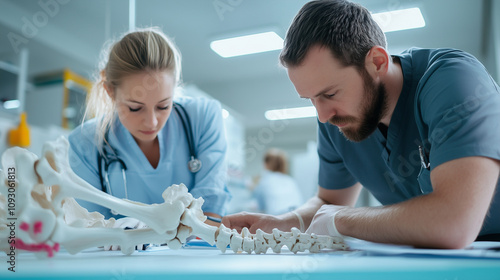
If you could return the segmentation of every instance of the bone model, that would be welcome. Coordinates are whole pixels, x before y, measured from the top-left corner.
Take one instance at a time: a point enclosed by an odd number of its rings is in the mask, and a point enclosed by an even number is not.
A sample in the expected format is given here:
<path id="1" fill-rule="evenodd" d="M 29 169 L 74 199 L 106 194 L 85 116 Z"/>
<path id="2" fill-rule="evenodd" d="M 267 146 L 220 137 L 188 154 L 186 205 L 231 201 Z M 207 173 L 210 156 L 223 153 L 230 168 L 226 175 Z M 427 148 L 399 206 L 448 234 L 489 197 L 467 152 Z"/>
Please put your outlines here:
<path id="1" fill-rule="evenodd" d="M 68 143 L 65 137 L 60 137 L 57 141 L 44 143 L 41 159 L 27 150 L 16 147 L 6 150 L 1 159 L 3 168 L 0 172 L 0 250 L 8 254 L 15 249 L 39 252 L 45 252 L 50 258 L 62 245 L 71 255 L 88 248 L 109 245 L 119 245 L 124 254 L 132 254 L 136 244 L 166 244 L 173 249 L 179 249 L 189 236 L 196 235 L 225 252 L 228 245 L 234 252 L 243 251 L 248 252 L 265 253 L 269 247 L 278 254 L 285 245 L 294 253 L 303 251 L 318 252 L 323 249 L 345 250 L 346 246 L 340 237 L 323 236 L 306 234 L 293 227 L 290 233 L 274 229 L 272 233 L 266 233 L 259 229 L 254 235 L 245 228 L 239 233 L 222 225 L 218 228 L 204 223 L 206 219 L 201 209 L 203 198 L 194 199 L 183 184 L 170 186 L 162 194 L 164 202 L 160 204 L 144 204 L 114 197 L 98 190 L 79 177 L 72 171 L 68 159 Z M 128 230 L 113 227 L 116 222 L 114 218 L 107 220 L 98 212 L 90 213 L 76 202 L 74 198 L 85 200 L 108 208 L 121 214 L 144 222 L 149 227 L 140 229 Z"/>

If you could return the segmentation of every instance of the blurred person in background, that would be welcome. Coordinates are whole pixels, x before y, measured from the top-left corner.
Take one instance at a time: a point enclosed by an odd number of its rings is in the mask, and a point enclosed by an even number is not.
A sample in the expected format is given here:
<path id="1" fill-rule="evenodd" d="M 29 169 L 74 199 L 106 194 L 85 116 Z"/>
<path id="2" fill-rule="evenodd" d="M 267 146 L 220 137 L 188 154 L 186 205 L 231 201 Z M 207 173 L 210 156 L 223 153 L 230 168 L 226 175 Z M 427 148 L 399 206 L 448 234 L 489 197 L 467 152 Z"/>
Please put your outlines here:
<path id="1" fill-rule="evenodd" d="M 288 165 L 286 153 L 284 151 L 274 148 L 267 151 L 264 156 L 264 170 L 261 175 L 254 190 L 254 196 L 256 197 L 260 210 L 264 213 L 274 215 L 279 215 L 294 210 L 303 203 L 302 195 L 296 183 L 292 177 L 288 175 Z"/>

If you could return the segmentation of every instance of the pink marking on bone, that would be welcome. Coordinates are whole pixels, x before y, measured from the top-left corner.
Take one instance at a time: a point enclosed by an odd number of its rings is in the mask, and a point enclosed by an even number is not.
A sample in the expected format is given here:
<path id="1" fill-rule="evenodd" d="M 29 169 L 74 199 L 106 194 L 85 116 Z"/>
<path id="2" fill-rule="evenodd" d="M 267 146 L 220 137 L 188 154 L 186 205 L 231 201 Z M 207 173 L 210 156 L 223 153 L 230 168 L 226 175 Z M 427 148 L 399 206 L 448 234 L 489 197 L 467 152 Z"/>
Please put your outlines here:
<path id="1" fill-rule="evenodd" d="M 59 243 L 54 244 L 53 248 L 49 245 L 45 243 L 35 244 L 28 244 L 24 243 L 21 239 L 17 238 L 16 237 L 14 244 L 14 245 L 17 249 L 35 252 L 44 251 L 46 251 L 48 257 L 53 257 L 54 255 L 54 250 L 57 252 L 59 249 Z"/>
<path id="2" fill-rule="evenodd" d="M 28 231 L 29 229 L 29 224 L 25 222 L 22 222 L 20 226 L 20 229 L 24 231 Z"/>
<path id="3" fill-rule="evenodd" d="M 33 230 L 35 235 L 41 233 L 42 231 L 43 223 L 40 221 L 36 221 L 34 224 L 34 228 Z"/>

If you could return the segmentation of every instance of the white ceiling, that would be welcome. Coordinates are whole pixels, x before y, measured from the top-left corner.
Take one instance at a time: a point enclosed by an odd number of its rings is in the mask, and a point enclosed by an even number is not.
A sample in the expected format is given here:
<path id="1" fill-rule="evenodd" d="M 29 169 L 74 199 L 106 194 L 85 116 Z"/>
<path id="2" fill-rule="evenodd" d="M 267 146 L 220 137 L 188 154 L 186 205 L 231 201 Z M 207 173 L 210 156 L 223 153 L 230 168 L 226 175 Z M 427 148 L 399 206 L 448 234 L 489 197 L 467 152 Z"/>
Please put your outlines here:
<path id="1" fill-rule="evenodd" d="M 240 114 L 247 128 L 253 129 L 269 125 L 264 116 L 264 110 L 300 106 L 309 104 L 299 98 L 278 61 L 278 51 L 232 58 L 221 58 L 209 49 L 209 43 L 214 39 L 268 29 L 274 30 L 283 37 L 294 16 L 307 0 L 137 0 L 137 27 L 161 26 L 165 33 L 174 38 L 183 55 L 183 78 L 186 84 L 193 84 Z M 58 11 L 43 18 L 44 9 L 37 0 L 0 0 L 0 60 L 7 60 L 15 63 L 15 50 L 7 34 L 29 35 L 24 37 L 27 41 L 24 45 L 30 49 L 29 73 L 31 77 L 44 72 L 67 67 L 89 78 L 95 72 L 101 48 L 107 40 L 118 37 L 121 33 L 128 30 L 128 0 L 41 0 L 46 3 L 69 2 L 65 4 L 58 4 Z M 485 1 L 477 0 L 356 0 L 374 13 L 401 8 L 420 7 L 427 24 L 425 28 L 387 34 L 390 52 L 398 52 L 411 46 L 428 47 L 452 47 L 466 50 L 481 59 L 483 55 L 483 8 Z M 289 128 L 299 128 L 315 126 L 315 119 L 290 121 Z M 26 21 L 35 22 L 39 23 L 35 30 L 29 30 Z"/>

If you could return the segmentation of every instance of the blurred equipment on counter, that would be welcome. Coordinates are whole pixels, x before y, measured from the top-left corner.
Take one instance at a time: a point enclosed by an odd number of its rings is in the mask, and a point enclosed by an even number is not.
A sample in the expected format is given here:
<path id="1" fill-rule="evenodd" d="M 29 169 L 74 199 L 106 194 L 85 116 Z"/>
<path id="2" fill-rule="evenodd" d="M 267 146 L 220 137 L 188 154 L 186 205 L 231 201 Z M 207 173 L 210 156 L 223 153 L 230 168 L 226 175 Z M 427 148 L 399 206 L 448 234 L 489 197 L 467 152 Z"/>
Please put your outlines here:
<path id="1" fill-rule="evenodd" d="M 26 97 L 26 111 L 30 112 L 30 124 L 44 127 L 54 125 L 71 130 L 80 124 L 83 120 L 87 96 L 92 86 L 92 82 L 68 69 L 65 69 L 61 71 L 51 72 L 38 75 L 33 79 L 34 87 L 33 91 L 29 92 Z M 50 110 L 45 106 L 39 104 L 51 104 Z"/>
<path id="2" fill-rule="evenodd" d="M 11 146 L 28 147 L 30 144 L 30 134 L 29 127 L 27 121 L 27 116 L 26 112 L 22 112 L 20 115 L 20 121 L 18 127 L 14 129 L 9 130 L 8 141 L 9 139 L 9 145 Z"/>

